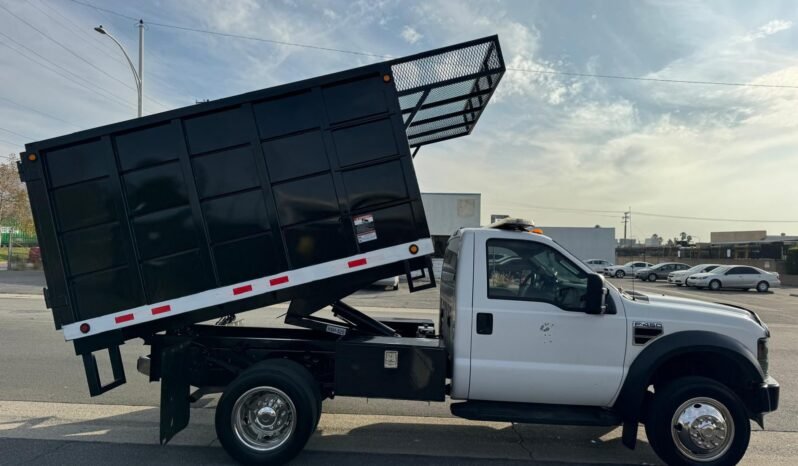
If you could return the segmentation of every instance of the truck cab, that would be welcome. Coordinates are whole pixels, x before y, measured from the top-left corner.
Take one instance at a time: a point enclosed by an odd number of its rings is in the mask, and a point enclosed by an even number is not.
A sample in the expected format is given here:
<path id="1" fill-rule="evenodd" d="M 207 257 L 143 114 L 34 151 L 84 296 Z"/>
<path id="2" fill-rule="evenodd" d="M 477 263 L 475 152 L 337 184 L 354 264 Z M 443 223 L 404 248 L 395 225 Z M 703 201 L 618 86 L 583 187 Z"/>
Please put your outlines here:
<path id="1" fill-rule="evenodd" d="M 669 464 L 733 464 L 743 456 L 750 433 L 750 418 L 762 424 L 762 415 L 777 408 L 778 385 L 767 373 L 768 327 L 751 311 L 731 306 L 668 297 L 628 293 L 605 282 L 576 257 L 528 223 L 512 220 L 492 228 L 463 229 L 454 234 L 447 245 L 441 279 L 440 334 L 448 351 L 452 400 L 464 400 L 451 406 L 454 414 L 473 419 L 562 424 L 601 425 L 624 424 L 624 443 L 633 447 L 638 422 L 644 422 L 652 448 Z"/>

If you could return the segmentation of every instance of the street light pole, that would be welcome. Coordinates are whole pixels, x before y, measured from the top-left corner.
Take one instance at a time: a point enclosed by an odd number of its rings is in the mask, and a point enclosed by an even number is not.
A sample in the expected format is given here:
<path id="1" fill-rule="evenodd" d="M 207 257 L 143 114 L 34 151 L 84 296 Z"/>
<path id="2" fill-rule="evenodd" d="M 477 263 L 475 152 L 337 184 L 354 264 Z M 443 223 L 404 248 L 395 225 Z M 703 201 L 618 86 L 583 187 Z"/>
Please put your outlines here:
<path id="1" fill-rule="evenodd" d="M 144 27 L 143 20 L 140 20 L 138 24 L 139 30 L 139 61 L 138 59 L 139 70 L 137 71 L 125 49 L 119 41 L 104 29 L 102 25 L 94 28 L 95 31 L 108 37 L 116 43 L 123 53 L 133 74 L 138 96 L 138 117 L 142 117 L 142 99 L 143 85 L 142 81 L 143 61 L 143 29 Z"/>
<path id="2" fill-rule="evenodd" d="M 142 19 L 140 19 L 138 24 L 139 34 L 139 44 L 138 67 L 138 117 L 142 117 L 142 111 L 143 105 L 142 101 L 143 93 L 143 36 L 144 24 Z"/>

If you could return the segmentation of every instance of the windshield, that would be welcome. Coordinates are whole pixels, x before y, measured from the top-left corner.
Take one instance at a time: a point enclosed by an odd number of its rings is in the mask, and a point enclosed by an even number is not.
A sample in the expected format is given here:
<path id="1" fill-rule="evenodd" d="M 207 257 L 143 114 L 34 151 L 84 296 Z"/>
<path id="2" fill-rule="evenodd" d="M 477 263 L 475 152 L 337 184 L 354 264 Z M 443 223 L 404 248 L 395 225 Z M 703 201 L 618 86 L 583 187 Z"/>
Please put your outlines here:
<path id="1" fill-rule="evenodd" d="M 718 267 L 717 265 L 711 265 L 709 266 L 702 264 L 691 267 L 683 272 L 687 273 L 691 273 L 708 272 Z"/>

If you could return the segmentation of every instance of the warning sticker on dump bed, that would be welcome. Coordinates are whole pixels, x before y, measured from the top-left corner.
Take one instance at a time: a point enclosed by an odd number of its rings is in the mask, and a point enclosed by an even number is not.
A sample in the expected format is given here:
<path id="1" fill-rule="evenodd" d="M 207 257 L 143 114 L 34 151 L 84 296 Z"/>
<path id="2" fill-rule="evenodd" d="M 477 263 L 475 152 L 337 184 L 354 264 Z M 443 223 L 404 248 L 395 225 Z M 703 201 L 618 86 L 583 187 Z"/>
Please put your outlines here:
<path id="1" fill-rule="evenodd" d="M 373 216 L 372 214 L 366 214 L 353 217 L 353 220 L 357 237 L 358 243 L 362 243 L 378 239 L 377 238 Z"/>

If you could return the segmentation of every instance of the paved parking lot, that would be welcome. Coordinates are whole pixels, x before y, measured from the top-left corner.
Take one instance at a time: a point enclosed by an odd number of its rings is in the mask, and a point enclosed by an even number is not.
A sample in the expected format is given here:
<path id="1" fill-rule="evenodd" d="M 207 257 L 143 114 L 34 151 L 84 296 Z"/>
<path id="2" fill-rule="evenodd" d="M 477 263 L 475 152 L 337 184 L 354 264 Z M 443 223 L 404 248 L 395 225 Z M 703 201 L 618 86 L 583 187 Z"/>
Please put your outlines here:
<path id="1" fill-rule="evenodd" d="M 0 368 L 0 464 L 87 464 L 112 462 L 119 464 L 230 464 L 215 439 L 213 424 L 214 398 L 203 399 L 192 411 L 192 423 L 166 447 L 158 447 L 158 386 L 135 372 L 135 359 L 146 351 L 139 342 L 130 342 L 122 347 L 127 368 L 128 384 L 96 399 L 88 396 L 81 364 L 72 349 L 52 327 L 51 317 L 39 296 L 24 293 L 25 289 L 15 288 L 16 294 L 0 294 Z M 620 429 L 533 426 L 471 422 L 451 417 L 447 404 L 339 398 L 325 402 L 320 429 L 295 464 L 500 464 L 564 462 L 586 464 L 657 464 L 641 430 L 639 448 L 632 453 L 620 445 Z M 666 284 L 612 279 L 617 286 L 648 293 L 661 293 L 740 305 L 755 310 L 772 327 L 771 371 L 782 384 L 781 410 L 766 417 L 766 431 L 755 428 L 745 464 L 798 464 L 798 381 L 798 297 L 789 296 L 797 290 L 779 289 L 763 294 L 733 291 L 713 292 L 679 288 Z M 398 291 L 362 290 L 347 302 L 377 317 L 395 315 L 436 319 L 438 299 L 437 289 L 410 295 L 404 287 Z M 245 325 L 281 325 L 285 305 L 241 314 Z M 38 293 L 37 282 L 29 277 L 16 283 Z"/>

